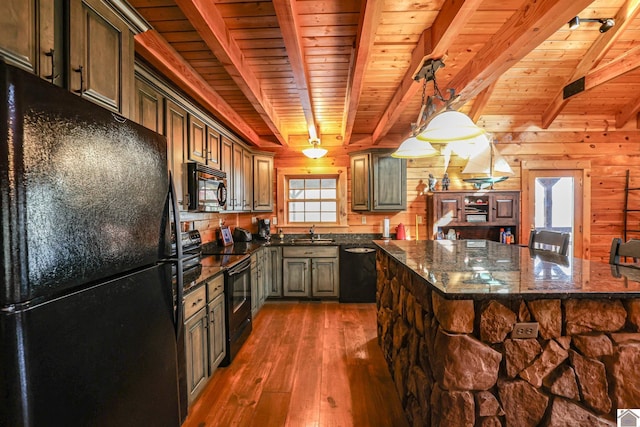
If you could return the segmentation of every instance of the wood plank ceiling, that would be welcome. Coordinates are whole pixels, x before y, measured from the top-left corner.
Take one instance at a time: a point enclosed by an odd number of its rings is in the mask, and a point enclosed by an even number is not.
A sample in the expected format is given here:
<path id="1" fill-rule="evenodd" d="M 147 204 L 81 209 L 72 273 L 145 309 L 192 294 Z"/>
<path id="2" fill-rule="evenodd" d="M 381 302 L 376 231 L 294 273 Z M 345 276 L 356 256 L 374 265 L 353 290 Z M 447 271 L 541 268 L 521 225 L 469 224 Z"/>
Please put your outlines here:
<path id="1" fill-rule="evenodd" d="M 395 147 L 407 136 L 421 106 L 422 84 L 411 79 L 425 58 L 445 58 L 445 65 L 436 75 L 441 90 L 452 86 L 460 96 L 453 105 L 492 131 L 557 128 L 593 120 L 602 121 L 612 128 L 637 127 L 637 116 L 640 106 L 640 22 L 638 0 L 258 0 L 128 0 L 154 28 L 136 36 L 136 52 L 250 143 L 266 149 L 299 151 L 318 135 L 326 148 L 381 146 Z M 604 33 L 599 33 L 600 22 L 583 22 L 578 29 L 570 30 L 567 22 L 577 14 L 582 18 L 615 18 L 616 26 Z M 584 76 L 585 91 L 563 100 L 562 91 L 567 84 Z M 433 85 L 427 84 L 427 95 L 433 94 Z"/>

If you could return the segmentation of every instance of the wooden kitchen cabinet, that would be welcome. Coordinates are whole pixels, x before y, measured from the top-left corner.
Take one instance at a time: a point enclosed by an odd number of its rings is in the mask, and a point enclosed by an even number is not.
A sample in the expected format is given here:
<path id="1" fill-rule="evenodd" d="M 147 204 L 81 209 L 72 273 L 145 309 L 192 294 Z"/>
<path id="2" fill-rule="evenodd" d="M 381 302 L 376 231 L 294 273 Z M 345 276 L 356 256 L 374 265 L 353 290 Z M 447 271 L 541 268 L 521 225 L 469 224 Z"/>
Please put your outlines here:
<path id="1" fill-rule="evenodd" d="M 55 17 L 54 0 L 3 0 L 0 16 L 0 55 L 9 63 L 44 78 L 50 77 L 52 73 L 52 57 L 56 62 L 56 67 L 60 70 L 62 69 L 61 50 L 56 48 L 56 39 L 54 33 Z M 46 56 L 52 49 L 60 52 L 54 56 Z"/>
<path id="2" fill-rule="evenodd" d="M 206 165 L 208 159 L 207 138 L 207 131 L 205 123 L 192 114 L 189 114 L 189 127 L 188 150 L 188 160 Z"/>
<path id="3" fill-rule="evenodd" d="M 189 114 L 189 143 L 188 160 L 206 165 L 215 169 L 220 169 L 220 134 L 214 127 L 192 114 Z"/>
<path id="4" fill-rule="evenodd" d="M 8 62 L 69 90 L 130 119 L 134 110 L 134 34 L 147 30 L 134 24 L 144 22 L 126 2 L 107 3 L 100 0 L 3 0 L 0 18 L 0 55 Z"/>
<path id="5" fill-rule="evenodd" d="M 279 298 L 283 296 L 282 289 L 282 248 L 270 246 L 272 247 L 265 247 L 265 251 L 266 255 L 264 268 L 265 272 L 265 285 L 267 298 Z"/>
<path id="6" fill-rule="evenodd" d="M 357 211 L 399 211 L 406 210 L 407 199 L 406 190 L 406 160 L 391 157 L 391 152 L 387 150 L 368 150 L 364 152 L 351 154 L 352 210 Z"/>
<path id="7" fill-rule="evenodd" d="M 226 354 L 226 348 L 225 346 L 226 336 L 224 323 L 225 321 L 224 311 L 225 307 L 224 295 L 220 295 L 208 304 L 208 317 L 209 325 L 208 329 L 209 341 L 209 349 L 208 353 L 209 359 L 209 375 L 210 377 L 218 366 L 219 366 Z"/>
<path id="8" fill-rule="evenodd" d="M 253 207 L 253 157 L 250 151 L 243 149 L 242 154 L 242 173 L 243 177 L 242 180 L 243 184 L 242 197 L 242 202 L 241 211 L 251 211 Z"/>
<path id="9" fill-rule="evenodd" d="M 311 278 L 310 276 L 311 258 L 289 258 L 283 257 L 283 293 L 285 297 L 308 297 L 310 294 L 310 284 Z"/>
<path id="10" fill-rule="evenodd" d="M 517 235 L 519 225 L 520 195 L 518 191 L 484 190 L 486 191 L 441 191 L 428 194 L 427 199 L 427 228 L 430 238 L 435 238 L 439 229 L 446 235 L 447 231 L 452 228 L 459 232 L 462 238 L 469 239 L 473 238 L 499 241 L 500 228 L 510 228 L 513 235 Z"/>
<path id="11" fill-rule="evenodd" d="M 299 297 L 334 298 L 339 296 L 339 273 L 338 246 L 294 246 L 292 247 L 283 247 L 282 252 L 283 284 L 283 296 L 288 297 Z"/>
<path id="12" fill-rule="evenodd" d="M 150 85 L 137 78 L 135 81 L 135 106 L 133 114 L 134 121 L 158 133 L 164 134 L 164 107 L 163 109 L 164 96 L 157 90 Z"/>
<path id="13" fill-rule="evenodd" d="M 185 344 L 187 368 L 187 387 L 189 404 L 193 401 L 205 386 L 208 378 L 208 354 L 207 331 L 206 291 L 205 286 L 201 286 L 185 296 L 184 302 L 185 322 Z"/>
<path id="14" fill-rule="evenodd" d="M 185 180 L 184 171 L 185 155 L 187 151 L 188 132 L 187 113 L 184 109 L 171 101 L 167 101 L 166 106 L 166 135 L 168 147 L 168 166 L 172 173 L 178 202 L 180 210 L 187 210 L 188 206 L 188 198 L 185 193 L 187 190 L 184 180 Z"/>
<path id="15" fill-rule="evenodd" d="M 221 169 L 221 137 L 220 133 L 213 128 L 214 127 L 207 125 L 207 159 L 206 164 L 210 167 L 219 170 Z"/>
<path id="16" fill-rule="evenodd" d="M 353 211 L 365 211 L 369 210 L 370 186 L 370 176 L 369 172 L 370 154 L 359 154 L 351 157 L 352 190 L 352 195 L 351 206 Z"/>
<path id="17" fill-rule="evenodd" d="M 339 272 L 338 257 L 334 258 L 314 258 L 311 260 L 312 288 L 312 296 L 317 297 L 339 297 Z"/>
<path id="18" fill-rule="evenodd" d="M 274 163 L 273 156 L 262 154 L 253 154 L 253 210 L 256 211 L 273 212 L 273 179 Z"/>
<path id="19" fill-rule="evenodd" d="M 101 0 L 70 0 L 69 20 L 69 90 L 104 107 L 128 117 L 132 117 L 134 85 L 134 35 L 127 23 Z"/>
<path id="20" fill-rule="evenodd" d="M 212 279 L 207 281 L 207 311 L 209 325 L 208 328 L 208 338 L 209 346 L 208 350 L 209 368 L 208 373 L 209 377 L 213 374 L 216 368 L 220 365 L 226 354 L 226 343 L 225 310 L 224 275 L 220 274 Z"/>

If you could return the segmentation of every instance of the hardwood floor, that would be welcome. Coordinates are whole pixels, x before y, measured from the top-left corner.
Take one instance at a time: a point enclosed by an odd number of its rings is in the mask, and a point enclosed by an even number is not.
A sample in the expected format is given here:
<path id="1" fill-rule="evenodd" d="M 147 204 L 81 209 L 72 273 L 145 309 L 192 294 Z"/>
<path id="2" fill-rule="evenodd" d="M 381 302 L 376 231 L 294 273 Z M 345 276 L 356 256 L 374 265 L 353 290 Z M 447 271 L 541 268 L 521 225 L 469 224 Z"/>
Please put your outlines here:
<path id="1" fill-rule="evenodd" d="M 182 427 L 225 426 L 293 426 L 341 426 L 407 426 L 400 401 L 377 342 L 376 331 L 375 304 L 347 304 L 307 302 L 267 302 L 254 320 L 253 332 L 230 366 L 217 369 L 206 388 L 190 409 L 190 414 Z"/>

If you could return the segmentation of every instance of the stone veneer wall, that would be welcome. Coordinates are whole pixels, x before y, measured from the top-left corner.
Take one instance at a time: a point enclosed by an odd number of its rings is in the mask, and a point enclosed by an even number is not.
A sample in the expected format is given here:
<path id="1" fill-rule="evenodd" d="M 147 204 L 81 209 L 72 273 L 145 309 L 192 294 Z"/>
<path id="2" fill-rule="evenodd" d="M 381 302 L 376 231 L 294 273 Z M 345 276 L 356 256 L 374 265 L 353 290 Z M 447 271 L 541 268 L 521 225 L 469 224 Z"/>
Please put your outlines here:
<path id="1" fill-rule="evenodd" d="M 640 299 L 548 299 L 526 300 L 512 296 L 484 301 L 446 299 L 431 290 L 422 278 L 384 253 L 378 250 L 377 316 L 379 341 L 410 424 L 414 426 L 586 426 L 615 426 L 616 408 L 640 408 Z M 535 321 L 539 323 L 539 334 L 537 339 L 509 339 L 514 322 Z"/>

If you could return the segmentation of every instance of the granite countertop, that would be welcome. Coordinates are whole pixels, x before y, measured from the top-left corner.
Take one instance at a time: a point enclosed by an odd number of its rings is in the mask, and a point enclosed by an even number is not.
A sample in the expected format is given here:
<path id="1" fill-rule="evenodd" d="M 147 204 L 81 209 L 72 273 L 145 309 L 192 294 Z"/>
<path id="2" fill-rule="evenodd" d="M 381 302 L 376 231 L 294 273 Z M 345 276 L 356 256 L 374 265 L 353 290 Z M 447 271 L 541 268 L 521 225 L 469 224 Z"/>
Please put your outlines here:
<path id="1" fill-rule="evenodd" d="M 236 242 L 232 245 L 224 247 L 218 245 L 214 242 L 203 244 L 203 254 L 209 255 L 236 254 L 250 254 L 258 250 L 264 246 L 326 246 L 349 245 L 372 245 L 373 240 L 381 239 L 381 234 L 334 234 L 326 233 L 319 236 L 320 239 L 330 239 L 334 241 L 307 243 L 293 242 L 297 239 L 305 239 L 309 238 L 309 234 L 287 234 L 284 239 L 280 239 L 277 235 L 272 235 L 270 241 L 255 239 L 249 242 Z"/>
<path id="2" fill-rule="evenodd" d="M 568 257 L 515 245 L 507 245 L 485 240 L 462 240 L 458 241 L 440 240 L 410 241 L 376 240 L 375 244 L 386 253 L 415 272 L 437 291 L 448 298 L 490 298 L 510 296 L 533 298 L 599 297 L 636 298 L 640 296 L 640 269 L 614 266 L 604 263 Z"/>

